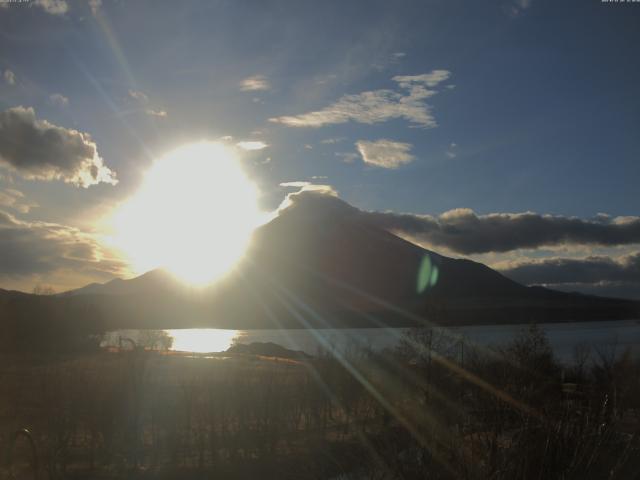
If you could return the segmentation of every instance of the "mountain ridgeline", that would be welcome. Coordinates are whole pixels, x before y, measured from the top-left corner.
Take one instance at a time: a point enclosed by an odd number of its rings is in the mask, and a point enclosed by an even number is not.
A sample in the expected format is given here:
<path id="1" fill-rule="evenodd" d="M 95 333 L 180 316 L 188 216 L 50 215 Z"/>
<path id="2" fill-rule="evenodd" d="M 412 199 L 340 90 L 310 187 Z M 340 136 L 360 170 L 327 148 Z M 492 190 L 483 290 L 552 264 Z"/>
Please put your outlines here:
<path id="1" fill-rule="evenodd" d="M 48 297 L 0 291 L 0 313 L 19 329 L 33 322 L 86 331 L 99 331 L 118 328 L 177 328 L 181 327 L 276 328 L 414 326 L 434 323 L 448 325 L 571 321 L 634 318 L 640 317 L 640 302 L 560 292 L 540 287 L 524 287 L 482 264 L 464 259 L 452 259 L 424 249 L 370 223 L 360 211 L 337 198 L 312 192 L 291 196 L 292 203 L 273 220 L 256 231 L 250 248 L 239 265 L 222 280 L 204 289 L 189 289 L 164 271 L 155 270 L 129 280 L 116 279 L 105 284 L 94 284 L 62 294 Z"/>

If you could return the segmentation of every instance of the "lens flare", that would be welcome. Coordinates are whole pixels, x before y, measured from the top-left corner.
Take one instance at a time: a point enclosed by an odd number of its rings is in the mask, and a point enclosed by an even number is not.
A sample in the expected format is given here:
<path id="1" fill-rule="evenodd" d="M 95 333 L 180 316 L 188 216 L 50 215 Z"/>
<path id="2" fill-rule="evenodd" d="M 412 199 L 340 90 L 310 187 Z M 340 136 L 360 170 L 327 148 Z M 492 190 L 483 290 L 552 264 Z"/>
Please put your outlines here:
<path id="1" fill-rule="evenodd" d="M 439 275 L 439 268 L 432 261 L 429 255 L 425 254 L 418 269 L 417 284 L 417 292 L 422 293 L 429 288 L 434 287 L 437 283 Z"/>

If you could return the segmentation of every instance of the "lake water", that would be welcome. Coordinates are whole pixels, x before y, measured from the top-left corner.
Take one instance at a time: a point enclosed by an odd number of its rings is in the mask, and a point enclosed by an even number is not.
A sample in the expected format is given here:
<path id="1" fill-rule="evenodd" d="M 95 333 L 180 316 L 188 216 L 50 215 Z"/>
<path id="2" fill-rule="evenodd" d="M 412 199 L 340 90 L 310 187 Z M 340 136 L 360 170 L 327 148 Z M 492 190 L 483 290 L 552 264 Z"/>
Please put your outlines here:
<path id="1" fill-rule="evenodd" d="M 272 342 L 293 350 L 301 350 L 313 356 L 322 350 L 335 350 L 343 352 L 353 348 L 368 347 L 377 350 L 395 346 L 410 328 L 361 328 L 359 329 L 325 329 L 309 330 L 299 329 L 265 330 L 185 329 L 164 330 L 173 338 L 172 350 L 192 352 L 223 352 L 235 343 Z M 640 353 L 640 320 L 623 320 L 616 321 L 580 322 L 539 324 L 540 329 L 544 330 L 555 353 L 562 360 L 571 360 L 576 345 L 587 345 L 602 352 L 623 352 L 627 347 L 636 353 Z M 441 327 L 437 329 L 438 333 L 453 342 L 463 340 L 467 345 L 484 347 L 504 344 L 510 341 L 528 325 L 482 325 L 445 328 Z M 118 337 L 124 337 L 139 341 L 146 334 L 137 330 L 124 330 L 108 333 L 103 345 L 118 345 Z"/>

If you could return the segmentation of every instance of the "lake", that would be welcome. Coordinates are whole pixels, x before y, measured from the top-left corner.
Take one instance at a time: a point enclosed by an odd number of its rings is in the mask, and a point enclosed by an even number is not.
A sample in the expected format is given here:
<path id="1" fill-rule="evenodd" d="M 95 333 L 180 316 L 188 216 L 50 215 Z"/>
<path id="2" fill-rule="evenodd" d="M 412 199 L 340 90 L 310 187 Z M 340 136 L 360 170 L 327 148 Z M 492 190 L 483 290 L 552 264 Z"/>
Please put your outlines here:
<path id="1" fill-rule="evenodd" d="M 165 330 L 173 339 L 172 350 L 198 353 L 226 351 L 234 343 L 272 342 L 293 350 L 301 350 L 313 356 L 322 350 L 345 352 L 350 349 L 365 347 L 378 350 L 395 346 L 410 328 L 359 328 L 357 329 L 324 329 L 240 330 L 218 329 L 177 329 Z M 621 352 L 628 348 L 635 352 L 640 352 L 640 321 L 636 320 L 581 322 L 538 324 L 540 328 L 545 332 L 554 351 L 558 358 L 566 361 L 571 360 L 576 345 L 586 345 L 604 352 Z M 437 327 L 438 333 L 453 342 L 464 341 L 467 345 L 484 347 L 504 344 L 510 341 L 528 325 L 481 325 L 479 326 Z M 121 330 L 108 333 L 102 345 L 118 345 L 118 337 L 125 337 L 138 341 L 142 334 L 140 330 Z"/>

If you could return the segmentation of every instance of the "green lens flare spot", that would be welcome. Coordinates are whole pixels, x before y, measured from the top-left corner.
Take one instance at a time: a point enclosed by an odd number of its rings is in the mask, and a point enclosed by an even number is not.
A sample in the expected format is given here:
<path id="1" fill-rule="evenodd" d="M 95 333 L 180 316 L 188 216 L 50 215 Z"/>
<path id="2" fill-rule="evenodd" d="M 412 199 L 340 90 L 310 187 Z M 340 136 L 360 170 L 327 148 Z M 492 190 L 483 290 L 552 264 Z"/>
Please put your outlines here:
<path id="1" fill-rule="evenodd" d="M 430 255 L 425 255 L 422 260 L 418 271 L 417 282 L 417 292 L 422 293 L 428 289 L 434 287 L 437 283 L 439 276 L 439 269 L 431 260 Z"/>
<path id="2" fill-rule="evenodd" d="M 432 268 L 429 284 L 430 287 L 434 287 L 436 284 L 438 280 L 439 274 L 439 270 L 437 266 L 433 265 Z"/>
<path id="3" fill-rule="evenodd" d="M 433 264 L 429 255 L 425 255 L 422 260 L 420 266 L 418 270 L 417 283 L 417 293 L 423 293 L 427 288 L 435 286 L 437 282 L 439 274 L 437 266 Z"/>

